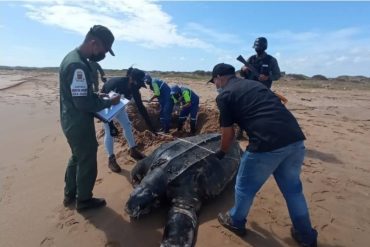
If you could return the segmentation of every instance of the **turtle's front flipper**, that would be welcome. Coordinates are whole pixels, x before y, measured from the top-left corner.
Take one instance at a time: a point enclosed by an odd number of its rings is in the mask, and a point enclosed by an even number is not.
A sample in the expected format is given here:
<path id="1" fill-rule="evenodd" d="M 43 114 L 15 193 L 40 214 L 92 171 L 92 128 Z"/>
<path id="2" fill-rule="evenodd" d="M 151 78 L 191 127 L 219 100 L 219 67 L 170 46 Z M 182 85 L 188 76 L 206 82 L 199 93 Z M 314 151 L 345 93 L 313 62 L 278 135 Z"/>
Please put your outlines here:
<path id="1" fill-rule="evenodd" d="M 137 163 L 133 169 L 131 171 L 131 182 L 134 186 L 140 183 L 141 181 L 145 176 L 150 168 L 151 164 L 153 160 L 152 156 L 149 156 L 137 162 Z"/>
<path id="2" fill-rule="evenodd" d="M 166 224 L 162 241 L 161 247 L 191 247 L 195 245 L 198 227 L 198 219 L 197 212 L 200 207 L 200 201 L 194 198 L 190 201 L 186 201 L 182 199 L 174 199 L 172 208 L 170 210 L 168 215 L 168 219 Z"/>

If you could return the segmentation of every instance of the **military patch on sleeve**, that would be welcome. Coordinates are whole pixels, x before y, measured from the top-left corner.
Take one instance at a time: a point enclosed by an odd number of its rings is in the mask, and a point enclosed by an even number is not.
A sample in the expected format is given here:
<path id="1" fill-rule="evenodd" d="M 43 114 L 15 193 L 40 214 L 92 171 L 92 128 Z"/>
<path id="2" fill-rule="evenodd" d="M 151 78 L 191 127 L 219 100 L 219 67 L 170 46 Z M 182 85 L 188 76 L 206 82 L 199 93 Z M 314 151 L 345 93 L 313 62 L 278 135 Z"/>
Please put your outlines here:
<path id="1" fill-rule="evenodd" d="M 71 86 L 71 93 L 73 97 L 83 96 L 87 96 L 88 88 L 84 71 L 81 69 L 76 69 L 74 73 L 73 80 Z"/>

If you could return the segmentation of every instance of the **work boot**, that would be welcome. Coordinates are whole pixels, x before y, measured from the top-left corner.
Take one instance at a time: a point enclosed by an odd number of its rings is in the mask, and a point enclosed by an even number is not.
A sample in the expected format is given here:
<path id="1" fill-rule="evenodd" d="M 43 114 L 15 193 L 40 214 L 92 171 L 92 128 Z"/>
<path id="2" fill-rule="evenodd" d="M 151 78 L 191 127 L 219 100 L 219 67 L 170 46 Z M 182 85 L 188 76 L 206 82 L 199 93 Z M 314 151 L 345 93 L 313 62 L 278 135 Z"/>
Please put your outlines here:
<path id="1" fill-rule="evenodd" d="M 68 207 L 72 205 L 74 203 L 75 203 L 76 198 L 74 197 L 65 196 L 63 202 L 64 207 Z"/>
<path id="2" fill-rule="evenodd" d="M 178 122 L 177 131 L 182 131 L 184 123 L 183 121 L 180 121 Z"/>
<path id="3" fill-rule="evenodd" d="M 110 156 L 108 160 L 108 166 L 111 170 L 112 172 L 119 173 L 121 172 L 121 169 L 119 165 L 117 164 L 116 159 L 114 154 Z"/>
<path id="4" fill-rule="evenodd" d="M 137 146 L 133 147 L 129 150 L 129 152 L 130 156 L 136 160 L 140 160 L 146 157 L 144 154 L 137 150 Z"/>
<path id="5" fill-rule="evenodd" d="M 302 237 L 292 226 L 291 231 L 291 235 L 294 240 L 300 245 L 298 246 L 305 247 L 317 247 L 317 239 L 316 239 L 311 243 L 304 243 L 302 239 Z M 314 228 L 313 230 L 313 232 L 314 230 L 317 237 L 317 232 Z"/>
<path id="6" fill-rule="evenodd" d="M 239 236 L 245 236 L 247 232 L 245 227 L 241 228 L 234 226 L 230 215 L 228 212 L 224 214 L 220 213 L 218 215 L 218 220 L 221 225 L 229 230 L 233 232 Z"/>
<path id="7" fill-rule="evenodd" d="M 105 199 L 101 198 L 92 198 L 82 201 L 77 200 L 76 204 L 76 208 L 78 212 L 86 210 L 91 209 L 102 207 L 106 205 L 106 203 Z"/>

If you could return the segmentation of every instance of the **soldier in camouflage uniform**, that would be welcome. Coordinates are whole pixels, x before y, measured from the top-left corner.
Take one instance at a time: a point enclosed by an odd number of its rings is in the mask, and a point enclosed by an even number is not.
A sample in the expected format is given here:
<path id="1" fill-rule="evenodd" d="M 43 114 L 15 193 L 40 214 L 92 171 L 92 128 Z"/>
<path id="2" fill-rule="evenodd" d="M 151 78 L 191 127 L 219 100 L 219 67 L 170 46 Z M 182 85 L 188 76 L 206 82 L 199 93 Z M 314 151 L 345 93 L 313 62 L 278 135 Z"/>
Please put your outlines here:
<path id="1" fill-rule="evenodd" d="M 60 104 L 61 126 L 71 149 L 72 155 L 69 160 L 65 175 L 65 180 L 64 199 L 63 203 L 66 207 L 76 202 L 77 211 L 105 206 L 106 203 L 104 199 L 94 198 L 92 192 L 95 182 L 97 174 L 97 150 L 98 144 L 96 138 L 94 119 L 94 113 L 115 104 L 119 104 L 120 96 L 109 99 L 103 99 L 97 94 L 93 92 L 91 74 L 91 68 L 87 59 L 94 61 L 99 61 L 105 58 L 105 54 L 109 51 L 113 55 L 111 48 L 114 40 L 114 36 L 108 28 L 100 25 L 95 25 L 88 32 L 82 45 L 66 55 L 61 64 L 59 73 L 60 79 Z"/>

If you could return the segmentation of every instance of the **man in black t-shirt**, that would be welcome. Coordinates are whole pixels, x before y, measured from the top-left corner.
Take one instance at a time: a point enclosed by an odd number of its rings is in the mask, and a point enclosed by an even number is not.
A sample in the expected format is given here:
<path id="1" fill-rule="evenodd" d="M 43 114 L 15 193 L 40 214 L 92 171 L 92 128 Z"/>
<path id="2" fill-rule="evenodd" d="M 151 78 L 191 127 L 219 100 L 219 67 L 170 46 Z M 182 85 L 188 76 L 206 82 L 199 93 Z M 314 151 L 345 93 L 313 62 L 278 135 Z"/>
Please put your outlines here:
<path id="1" fill-rule="evenodd" d="M 131 99 L 133 98 L 139 112 L 144 119 L 150 131 L 157 135 L 146 109 L 143 104 L 140 92 L 141 87 L 146 87 L 144 82 L 145 72 L 139 69 L 130 67 L 125 77 L 115 77 L 110 79 L 103 85 L 102 92 L 107 94 L 112 91 L 122 95 L 127 99 Z M 124 131 L 124 135 L 128 143 L 130 156 L 137 160 L 139 160 L 145 157 L 138 149 L 133 135 L 131 123 L 128 117 L 128 115 L 125 109 L 122 109 L 115 117 L 122 127 Z M 112 131 L 117 131 L 112 121 L 111 123 L 104 123 L 105 135 L 104 140 L 105 148 L 108 154 L 108 166 L 112 171 L 118 173 L 122 171 L 116 160 L 112 136 L 116 136 Z"/>
<path id="2" fill-rule="evenodd" d="M 216 99 L 220 114 L 220 123 L 222 134 L 220 150 L 215 153 L 217 158 L 222 159 L 227 152 L 234 138 L 233 123 L 238 124 L 241 129 L 246 130 L 249 137 L 249 144 L 245 153 L 243 154 L 235 185 L 235 206 L 225 214 L 219 213 L 218 220 L 223 226 L 239 235 L 246 234 L 245 224 L 248 213 L 255 195 L 272 173 L 278 185 L 285 198 L 293 225 L 291 232 L 295 240 L 302 246 L 317 246 L 317 231 L 312 228 L 306 201 L 303 194 L 300 177 L 301 167 L 303 163 L 305 151 L 304 143 L 305 137 L 296 119 L 287 109 L 276 95 L 264 85 L 251 80 L 242 79 L 235 76 L 235 67 L 222 63 L 215 66 L 213 70 L 211 82 L 215 84 L 219 94 Z"/>
<path id="3" fill-rule="evenodd" d="M 240 73 L 245 79 L 249 79 L 253 80 L 258 81 L 266 86 L 266 87 L 271 88 L 272 82 L 278 80 L 281 76 L 280 68 L 276 59 L 272 56 L 266 53 L 266 51 L 268 44 L 266 37 L 260 37 L 255 40 L 253 47 L 256 51 L 256 55 L 252 55 L 252 56 L 248 58 L 247 63 L 254 67 L 252 69 L 245 66 L 242 67 Z"/>

